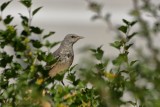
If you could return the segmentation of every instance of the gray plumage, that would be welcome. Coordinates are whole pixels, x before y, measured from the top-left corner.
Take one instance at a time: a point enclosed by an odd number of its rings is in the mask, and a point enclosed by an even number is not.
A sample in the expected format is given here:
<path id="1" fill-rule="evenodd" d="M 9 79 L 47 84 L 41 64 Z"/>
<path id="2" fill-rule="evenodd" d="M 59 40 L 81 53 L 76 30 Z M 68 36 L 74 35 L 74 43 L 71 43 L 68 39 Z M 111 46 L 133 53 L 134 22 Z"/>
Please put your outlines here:
<path id="1" fill-rule="evenodd" d="M 75 44 L 78 40 L 84 38 L 75 34 L 69 34 L 67 35 L 66 35 L 63 41 L 62 41 L 60 46 L 53 54 L 54 57 L 57 58 L 57 62 L 51 66 L 51 70 L 49 71 L 49 75 L 50 77 L 54 77 L 55 75 L 60 73 L 60 72 L 64 71 L 70 67 L 72 63 L 74 58 L 74 53 L 73 48 L 74 42 Z"/>

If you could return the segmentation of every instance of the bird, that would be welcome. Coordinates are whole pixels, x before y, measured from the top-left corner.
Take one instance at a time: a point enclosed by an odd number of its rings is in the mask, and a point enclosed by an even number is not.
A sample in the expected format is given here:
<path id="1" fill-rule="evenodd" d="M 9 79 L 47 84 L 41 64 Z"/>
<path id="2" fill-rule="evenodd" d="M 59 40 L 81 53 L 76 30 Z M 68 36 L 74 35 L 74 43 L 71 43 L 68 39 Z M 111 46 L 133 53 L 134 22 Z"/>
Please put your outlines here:
<path id="1" fill-rule="evenodd" d="M 49 72 L 49 76 L 52 78 L 56 76 L 56 75 L 61 73 L 66 70 L 72 65 L 74 57 L 74 53 L 73 46 L 77 41 L 84 38 L 85 37 L 79 36 L 76 34 L 67 34 L 64 38 L 59 47 L 54 53 L 53 51 L 53 57 L 57 59 L 56 61 L 57 62 L 53 64 L 52 63 L 51 68 Z"/>

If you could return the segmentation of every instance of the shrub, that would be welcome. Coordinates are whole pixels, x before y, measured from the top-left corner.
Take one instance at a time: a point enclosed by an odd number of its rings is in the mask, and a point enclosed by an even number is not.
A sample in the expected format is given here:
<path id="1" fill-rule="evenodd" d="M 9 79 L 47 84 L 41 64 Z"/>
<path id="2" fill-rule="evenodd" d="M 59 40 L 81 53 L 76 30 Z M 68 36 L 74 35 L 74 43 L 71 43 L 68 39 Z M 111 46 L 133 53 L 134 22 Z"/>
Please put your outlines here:
<path id="1" fill-rule="evenodd" d="M 0 22 L 4 25 L 5 29 L 0 29 L 0 65 L 1 69 L 0 76 L 0 106 L 5 107 L 51 107 L 51 105 L 55 107 L 118 107 L 122 105 L 128 106 L 145 107 L 160 107 L 160 86 L 159 82 L 160 80 L 160 70 L 159 49 L 154 44 L 152 39 L 158 38 L 160 30 L 160 18 L 159 13 L 160 9 L 158 4 L 154 4 L 148 0 L 137 1 L 139 0 L 133 0 L 134 8 L 130 11 L 131 15 L 134 19 L 132 22 L 125 19 L 122 19 L 123 24 L 117 28 L 111 22 L 109 14 L 102 16 L 102 5 L 96 2 L 88 1 L 89 9 L 96 14 L 92 17 L 93 21 L 98 19 L 103 21 L 114 31 L 117 36 L 116 40 L 112 43 L 110 43 L 111 46 L 119 51 L 116 58 L 112 60 L 105 56 L 101 46 L 89 49 L 93 54 L 94 60 L 92 64 L 85 62 L 86 67 L 75 69 L 76 65 L 67 70 L 67 75 L 66 79 L 70 81 L 70 85 L 64 85 L 58 82 L 63 82 L 64 74 L 52 78 L 48 78 L 48 68 L 45 64 L 52 64 L 56 62 L 56 60 L 49 51 L 45 51 L 41 48 L 45 48 L 49 50 L 60 42 L 51 43 L 46 39 L 54 34 L 54 31 L 48 32 L 48 34 L 44 34 L 44 29 L 36 26 L 32 25 L 32 19 L 39 11 L 43 7 L 39 7 L 32 11 L 32 0 L 22 0 L 19 2 L 27 8 L 29 15 L 28 17 L 20 13 L 22 31 L 20 31 L 16 26 L 11 23 L 15 18 L 10 14 L 3 18 L 2 14 L 12 1 L 12 0 L 1 4 L 1 11 Z M 146 47 L 150 53 L 150 56 L 142 51 L 142 48 L 132 46 L 136 44 L 131 42 L 134 36 L 138 36 L 140 39 L 144 39 L 148 43 Z M 144 19 L 142 16 L 144 12 L 150 14 L 154 20 L 153 25 L 149 27 L 150 22 Z M 133 58 L 129 57 L 130 51 L 130 47 L 138 54 Z M 133 100 L 123 99 L 123 97 L 127 92 L 131 94 Z M 132 30 L 135 24 L 140 28 L 136 32 Z M 110 63 L 113 65 L 111 70 L 106 71 Z M 4 48 L 8 47 L 14 51 L 9 52 Z M 143 85 L 139 84 L 141 80 L 145 81 Z M 77 72 L 79 72 L 79 77 L 75 76 Z"/>

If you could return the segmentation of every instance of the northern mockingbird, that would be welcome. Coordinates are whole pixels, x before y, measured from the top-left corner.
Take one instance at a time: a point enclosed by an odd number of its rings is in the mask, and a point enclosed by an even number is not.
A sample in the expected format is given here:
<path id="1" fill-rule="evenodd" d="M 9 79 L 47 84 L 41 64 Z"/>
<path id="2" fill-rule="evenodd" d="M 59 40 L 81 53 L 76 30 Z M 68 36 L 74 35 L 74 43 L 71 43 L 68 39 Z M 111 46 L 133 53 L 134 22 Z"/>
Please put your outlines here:
<path id="1" fill-rule="evenodd" d="M 75 34 L 69 34 L 67 35 L 66 35 L 63 41 L 62 41 L 60 46 L 53 54 L 54 57 L 57 58 L 57 62 L 55 63 L 51 66 L 51 70 L 49 71 L 49 75 L 50 77 L 54 77 L 55 76 L 63 71 L 67 70 L 71 65 L 73 61 L 74 57 L 73 44 L 77 42 L 78 40 L 84 38 Z"/>

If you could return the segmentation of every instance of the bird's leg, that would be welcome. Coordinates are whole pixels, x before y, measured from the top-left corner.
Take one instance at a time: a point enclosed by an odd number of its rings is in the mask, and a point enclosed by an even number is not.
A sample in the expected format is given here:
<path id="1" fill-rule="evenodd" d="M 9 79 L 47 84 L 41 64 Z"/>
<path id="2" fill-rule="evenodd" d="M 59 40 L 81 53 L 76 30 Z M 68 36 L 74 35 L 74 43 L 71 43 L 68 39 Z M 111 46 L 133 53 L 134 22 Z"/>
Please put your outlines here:
<path id="1" fill-rule="evenodd" d="M 65 86 L 65 85 L 62 79 L 61 81 L 62 85 Z"/>

